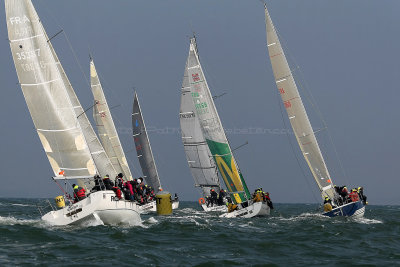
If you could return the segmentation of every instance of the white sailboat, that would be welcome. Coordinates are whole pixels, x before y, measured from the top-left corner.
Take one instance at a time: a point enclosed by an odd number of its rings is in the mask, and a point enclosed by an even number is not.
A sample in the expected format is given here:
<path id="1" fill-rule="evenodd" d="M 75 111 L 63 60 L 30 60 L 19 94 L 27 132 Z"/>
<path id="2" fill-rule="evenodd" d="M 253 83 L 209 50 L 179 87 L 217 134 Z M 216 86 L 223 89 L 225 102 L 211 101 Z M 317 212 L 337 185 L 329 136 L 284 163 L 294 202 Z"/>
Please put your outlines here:
<path id="1" fill-rule="evenodd" d="M 334 208 L 330 211 L 325 212 L 322 214 L 330 217 L 339 216 L 347 216 L 360 217 L 364 215 L 365 209 L 363 201 L 359 198 L 355 197 L 353 201 L 343 204 L 335 188 L 313 130 L 293 76 L 288 63 L 265 3 L 264 7 L 265 11 L 267 44 L 269 55 L 276 83 L 278 89 L 285 107 L 293 130 L 302 153 L 317 184 L 320 190 L 322 199 L 331 200 Z"/>
<path id="2" fill-rule="evenodd" d="M 230 212 L 222 214 L 221 217 L 243 217 L 248 218 L 256 216 L 262 216 L 269 215 L 271 209 L 265 201 L 258 202 L 254 202 L 245 182 L 242 174 L 235 159 L 224 131 L 203 71 L 200 62 L 195 38 L 190 38 L 190 46 L 189 53 L 186 64 L 187 75 L 189 78 L 189 84 L 191 96 L 193 100 L 195 112 L 198 119 L 206 142 L 222 177 L 233 202 L 237 209 L 234 210 L 228 209 Z"/>
<path id="3" fill-rule="evenodd" d="M 89 191 L 94 183 L 89 179 L 97 174 L 103 175 L 107 174 L 117 175 L 112 165 L 83 110 L 54 50 L 31 1 L 27 0 L 5 0 L 5 6 L 9 41 L 14 62 L 20 84 L 34 124 L 55 176 L 54 178 L 56 182 L 61 179 L 65 181 L 76 180 L 79 185 Z M 116 201 L 114 191 L 98 191 L 90 194 L 85 199 L 75 203 L 70 202 L 69 206 L 45 214 L 42 219 L 53 225 L 65 225 L 77 223 L 92 219 L 100 220 L 104 223 L 125 223 L 136 224 L 140 222 L 140 217 L 137 204 L 120 201 Z"/>
<path id="4" fill-rule="evenodd" d="M 133 104 L 132 121 L 133 137 L 137 154 L 138 159 L 141 167 L 144 178 L 149 186 L 151 186 L 156 194 L 162 189 L 160 180 L 154 158 L 151 147 L 146 128 L 144 120 L 137 95 L 135 91 Z M 156 211 L 156 202 L 155 200 L 151 202 L 141 206 L 140 205 L 140 209 L 147 211 Z M 172 201 L 172 208 L 176 210 L 179 206 L 179 200 L 177 199 Z"/>
<path id="5" fill-rule="evenodd" d="M 186 65 L 183 79 L 181 92 L 180 121 L 182 140 L 188 164 L 195 183 L 195 187 L 200 188 L 202 196 L 199 200 L 199 203 L 203 210 L 208 212 L 212 211 L 221 212 L 227 212 L 227 207 L 224 202 L 223 205 L 219 205 L 211 203 L 206 203 L 206 199 L 210 197 L 210 190 L 213 189 L 220 193 L 221 186 L 218 176 L 218 170 L 206 141 L 202 132 L 199 121 L 196 115 L 192 97 L 191 95 L 189 79 L 187 69 Z"/>

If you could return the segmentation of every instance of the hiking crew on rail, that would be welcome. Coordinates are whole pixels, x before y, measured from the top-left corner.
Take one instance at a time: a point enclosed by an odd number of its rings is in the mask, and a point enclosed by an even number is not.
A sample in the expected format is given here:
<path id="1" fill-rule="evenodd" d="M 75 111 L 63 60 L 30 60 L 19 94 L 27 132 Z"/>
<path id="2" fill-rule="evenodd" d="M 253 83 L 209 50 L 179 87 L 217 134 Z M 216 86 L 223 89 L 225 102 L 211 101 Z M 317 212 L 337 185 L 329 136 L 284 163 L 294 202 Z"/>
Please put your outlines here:
<path id="1" fill-rule="evenodd" d="M 155 195 L 154 190 L 151 186 L 144 184 L 144 179 L 140 177 L 131 181 L 123 181 L 124 174 L 120 173 L 116 176 L 114 181 L 111 180 L 109 175 L 105 175 L 102 179 L 99 175 L 94 176 L 94 187 L 90 191 L 90 193 L 106 190 L 110 190 L 114 191 L 117 198 L 126 200 L 136 202 L 141 205 L 151 202 L 155 200 Z M 77 185 L 73 184 L 74 196 L 74 201 L 75 203 L 87 197 L 85 189 Z M 177 194 L 174 198 L 178 199 Z M 160 188 L 157 190 L 162 191 L 162 189 Z"/>

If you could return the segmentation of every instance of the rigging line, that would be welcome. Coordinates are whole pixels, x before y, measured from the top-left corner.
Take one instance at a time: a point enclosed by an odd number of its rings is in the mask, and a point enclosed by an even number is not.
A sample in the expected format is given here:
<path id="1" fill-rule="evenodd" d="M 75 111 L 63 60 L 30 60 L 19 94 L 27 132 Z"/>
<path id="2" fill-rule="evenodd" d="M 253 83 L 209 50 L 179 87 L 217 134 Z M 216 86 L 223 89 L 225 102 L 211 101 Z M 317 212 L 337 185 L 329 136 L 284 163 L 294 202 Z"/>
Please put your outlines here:
<path id="1" fill-rule="evenodd" d="M 88 79 L 84 71 L 83 70 L 82 65 L 79 63 L 78 58 L 66 33 L 64 30 L 62 30 L 62 32 L 72 53 L 74 58 L 80 69 L 85 79 L 87 84 L 89 87 L 90 89 L 90 84 Z M 49 16 L 57 26 L 61 29 L 64 29 L 61 26 L 56 19 L 49 8 L 47 4 L 42 3 L 42 5 L 46 10 L 49 15 Z M 55 37 L 54 35 L 53 37 L 49 39 L 49 40 Z M 55 34 L 58 35 L 59 33 Z"/>
<path id="2" fill-rule="evenodd" d="M 75 51 L 73 48 L 71 43 L 65 31 L 63 31 L 63 33 L 66 39 L 68 45 L 73 55 L 76 62 L 80 69 L 80 70 L 84 77 L 89 89 L 90 89 L 90 83 L 88 78 L 85 72 L 84 71 L 82 66 L 79 61 Z"/>
<path id="3" fill-rule="evenodd" d="M 293 153 L 296 159 L 298 165 L 301 170 L 302 175 L 307 184 L 310 189 L 312 188 L 306 176 L 305 172 L 300 163 L 300 161 L 297 155 L 292 141 L 288 133 L 288 131 L 286 131 L 286 135 L 288 139 Z M 288 129 L 284 116 L 282 108 L 281 100 L 277 90 L 276 89 L 276 94 L 280 111 L 283 124 L 285 129 Z M 315 192 L 313 191 L 312 190 L 314 199 L 318 204 L 320 202 L 315 195 Z"/>
<path id="4" fill-rule="evenodd" d="M 347 184 L 349 184 L 349 180 L 343 164 L 341 160 L 338 152 L 334 143 L 333 138 L 330 132 L 326 122 L 317 104 L 316 103 L 311 91 L 305 79 L 302 78 L 303 75 L 300 67 L 299 66 L 300 86 L 301 88 L 311 96 L 311 101 L 309 100 L 313 107 L 317 112 L 318 116 L 322 122 L 324 126 L 324 130 L 326 128 L 328 137 L 334 151 L 336 159 L 338 162 L 342 173 L 345 180 Z M 303 86 L 302 81 L 303 79 L 304 84 Z"/>
<path id="5" fill-rule="evenodd" d="M 79 63 L 77 59 L 77 57 L 67 36 L 64 30 L 62 30 L 62 34 L 63 33 L 72 52 L 77 63 L 81 70 L 84 75 L 86 82 L 88 82 L 87 78 L 85 74 L 82 69 L 82 67 Z M 51 11 L 46 4 L 42 3 L 43 8 L 47 11 L 47 13 L 49 16 L 57 26 L 61 29 L 63 29 L 53 15 Z M 43 31 L 46 35 L 48 37 L 44 28 L 44 26 L 41 20 L 40 19 L 40 24 Z M 64 74 L 66 78 L 66 74 L 63 70 L 62 72 L 58 71 L 58 72 L 61 78 Z M 51 49 L 52 45 L 49 41 L 47 43 L 49 49 Z M 90 154 L 90 148 L 89 148 L 87 140 L 84 140 L 87 144 L 89 152 Z M 81 128 L 81 126 L 78 120 L 76 122 Z M 96 165 L 95 166 L 96 172 L 98 172 L 98 169 Z M 59 56 L 56 56 L 60 63 L 61 65 L 61 62 L 58 57 Z M 62 157 L 60 156 L 61 164 L 62 162 Z M 92 156 L 91 158 L 94 163 L 94 159 Z M 64 86 L 73 86 L 69 84 Z M 56 139 L 57 146 L 58 148 L 58 144 Z M 55 34 L 58 35 L 59 33 Z M 48 40 L 49 40 L 52 38 L 48 39 Z"/>
<path id="6" fill-rule="evenodd" d="M 225 92 L 219 95 L 212 96 L 213 101 L 214 100 L 223 96 L 227 94 L 227 92 Z"/>
<path id="7" fill-rule="evenodd" d="M 239 149 L 244 146 L 248 145 L 249 143 L 247 140 L 245 143 L 233 149 L 232 148 L 232 152 L 233 152 Z"/>
<path id="8" fill-rule="evenodd" d="M 295 75 L 300 79 L 296 81 L 299 86 L 306 95 L 308 101 L 316 112 L 318 117 L 322 122 L 329 138 L 329 140 L 333 148 L 335 155 L 340 167 L 342 173 L 347 184 L 349 184 L 349 180 L 343 164 L 339 156 L 339 154 L 334 143 L 332 135 L 330 133 L 328 126 L 318 105 L 313 95 L 305 78 L 301 68 L 300 68 L 290 50 L 286 44 L 285 40 L 279 33 L 275 27 L 279 40 L 282 40 L 281 45 L 283 44 L 285 48 L 286 53 L 293 62 L 296 67 L 298 71 L 298 75 Z"/>
<path id="9" fill-rule="evenodd" d="M 98 104 L 98 101 L 94 101 L 95 103 L 88 108 L 86 109 L 76 117 L 78 118 L 82 115 L 84 114 L 91 109 L 96 105 Z"/>
<path id="10" fill-rule="evenodd" d="M 63 29 L 61 29 L 61 30 L 48 39 L 47 42 L 49 42 L 58 35 L 63 32 Z"/>

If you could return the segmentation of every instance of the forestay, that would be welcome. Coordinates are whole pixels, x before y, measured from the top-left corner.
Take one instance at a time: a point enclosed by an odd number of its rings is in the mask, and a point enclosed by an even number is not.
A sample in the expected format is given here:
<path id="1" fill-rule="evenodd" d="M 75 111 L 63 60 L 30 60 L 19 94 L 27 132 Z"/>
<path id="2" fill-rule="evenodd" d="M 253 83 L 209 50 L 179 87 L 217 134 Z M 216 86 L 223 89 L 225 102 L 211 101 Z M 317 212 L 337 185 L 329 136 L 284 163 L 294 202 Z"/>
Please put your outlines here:
<path id="1" fill-rule="evenodd" d="M 104 133 L 111 144 L 114 153 L 110 151 L 106 151 L 109 156 L 114 154 L 116 156 L 119 164 L 114 166 L 118 172 L 122 172 L 127 180 L 132 180 L 132 175 L 127 162 L 118 134 L 113 121 L 111 113 L 104 94 L 93 60 L 90 60 L 90 67 L 91 87 L 94 98 L 96 105 L 96 109 L 100 115 L 100 119 L 104 128 L 103 138 L 101 140 L 105 140 Z M 110 147 L 103 142 L 103 146 L 108 148 Z"/>
<path id="2" fill-rule="evenodd" d="M 139 160 L 143 175 L 147 183 L 153 188 L 155 192 L 158 192 L 161 185 L 154 159 L 147 133 L 139 102 L 136 92 L 135 91 L 133 106 L 132 119 L 133 137 L 135 144 L 136 148 L 137 156 Z"/>
<path id="3" fill-rule="evenodd" d="M 303 155 L 320 189 L 322 197 L 328 196 L 330 199 L 334 199 L 334 190 L 332 186 L 332 181 L 308 117 L 291 71 L 287 61 L 268 11 L 266 5 L 265 6 L 267 45 L 276 83 L 295 135 Z"/>
<path id="4" fill-rule="evenodd" d="M 218 114 L 211 94 L 201 67 L 197 51 L 196 41 L 195 38 L 191 38 L 190 43 L 190 48 L 187 63 L 187 73 L 189 80 L 191 95 L 194 102 L 195 110 L 205 139 L 217 166 L 228 190 L 233 197 L 232 198 L 236 203 L 240 203 L 250 199 L 250 194 L 233 155 Z"/>
<path id="5" fill-rule="evenodd" d="M 85 124 L 84 120 L 76 116 L 82 109 L 54 51 L 31 1 L 6 0 L 5 5 L 10 46 L 20 84 L 34 124 L 55 175 L 63 174 L 67 176 L 91 176 L 98 173 L 113 171 L 112 166 L 101 146 L 97 147 L 93 145 L 97 138 L 90 124 Z"/>
<path id="6" fill-rule="evenodd" d="M 196 115 L 194 108 L 193 99 L 191 95 L 187 66 L 185 66 L 184 76 L 183 79 L 181 93 L 180 118 L 180 122 L 182 139 L 187 160 L 196 186 L 201 188 L 204 196 L 209 196 L 211 187 L 219 191 L 220 185 L 217 173 L 217 169 L 215 163 L 202 132 L 199 121 Z"/>

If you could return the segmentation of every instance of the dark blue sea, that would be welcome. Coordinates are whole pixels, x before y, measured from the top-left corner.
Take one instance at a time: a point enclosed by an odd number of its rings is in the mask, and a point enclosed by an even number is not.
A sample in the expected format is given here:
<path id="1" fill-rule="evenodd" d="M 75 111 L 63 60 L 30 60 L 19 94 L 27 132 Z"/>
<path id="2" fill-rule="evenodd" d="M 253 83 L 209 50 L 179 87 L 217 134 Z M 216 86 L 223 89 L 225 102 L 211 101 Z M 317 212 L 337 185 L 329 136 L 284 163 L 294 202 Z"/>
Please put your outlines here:
<path id="1" fill-rule="evenodd" d="M 49 226 L 42 221 L 35 205 L 44 201 L 39 199 L 0 199 L 0 266 L 30 265 L 51 266 L 61 265 L 122 266 L 142 265 L 151 266 L 265 266 L 385 266 L 400 265 L 400 206 L 367 206 L 366 215 L 363 219 L 327 218 L 318 214 L 318 205 L 308 204 L 275 204 L 275 209 L 270 217 L 246 219 L 223 219 L 214 214 L 207 214 L 201 211 L 196 202 L 181 202 L 181 207 L 171 216 L 143 215 L 141 226 L 117 226 L 87 225 L 60 227 Z"/>

